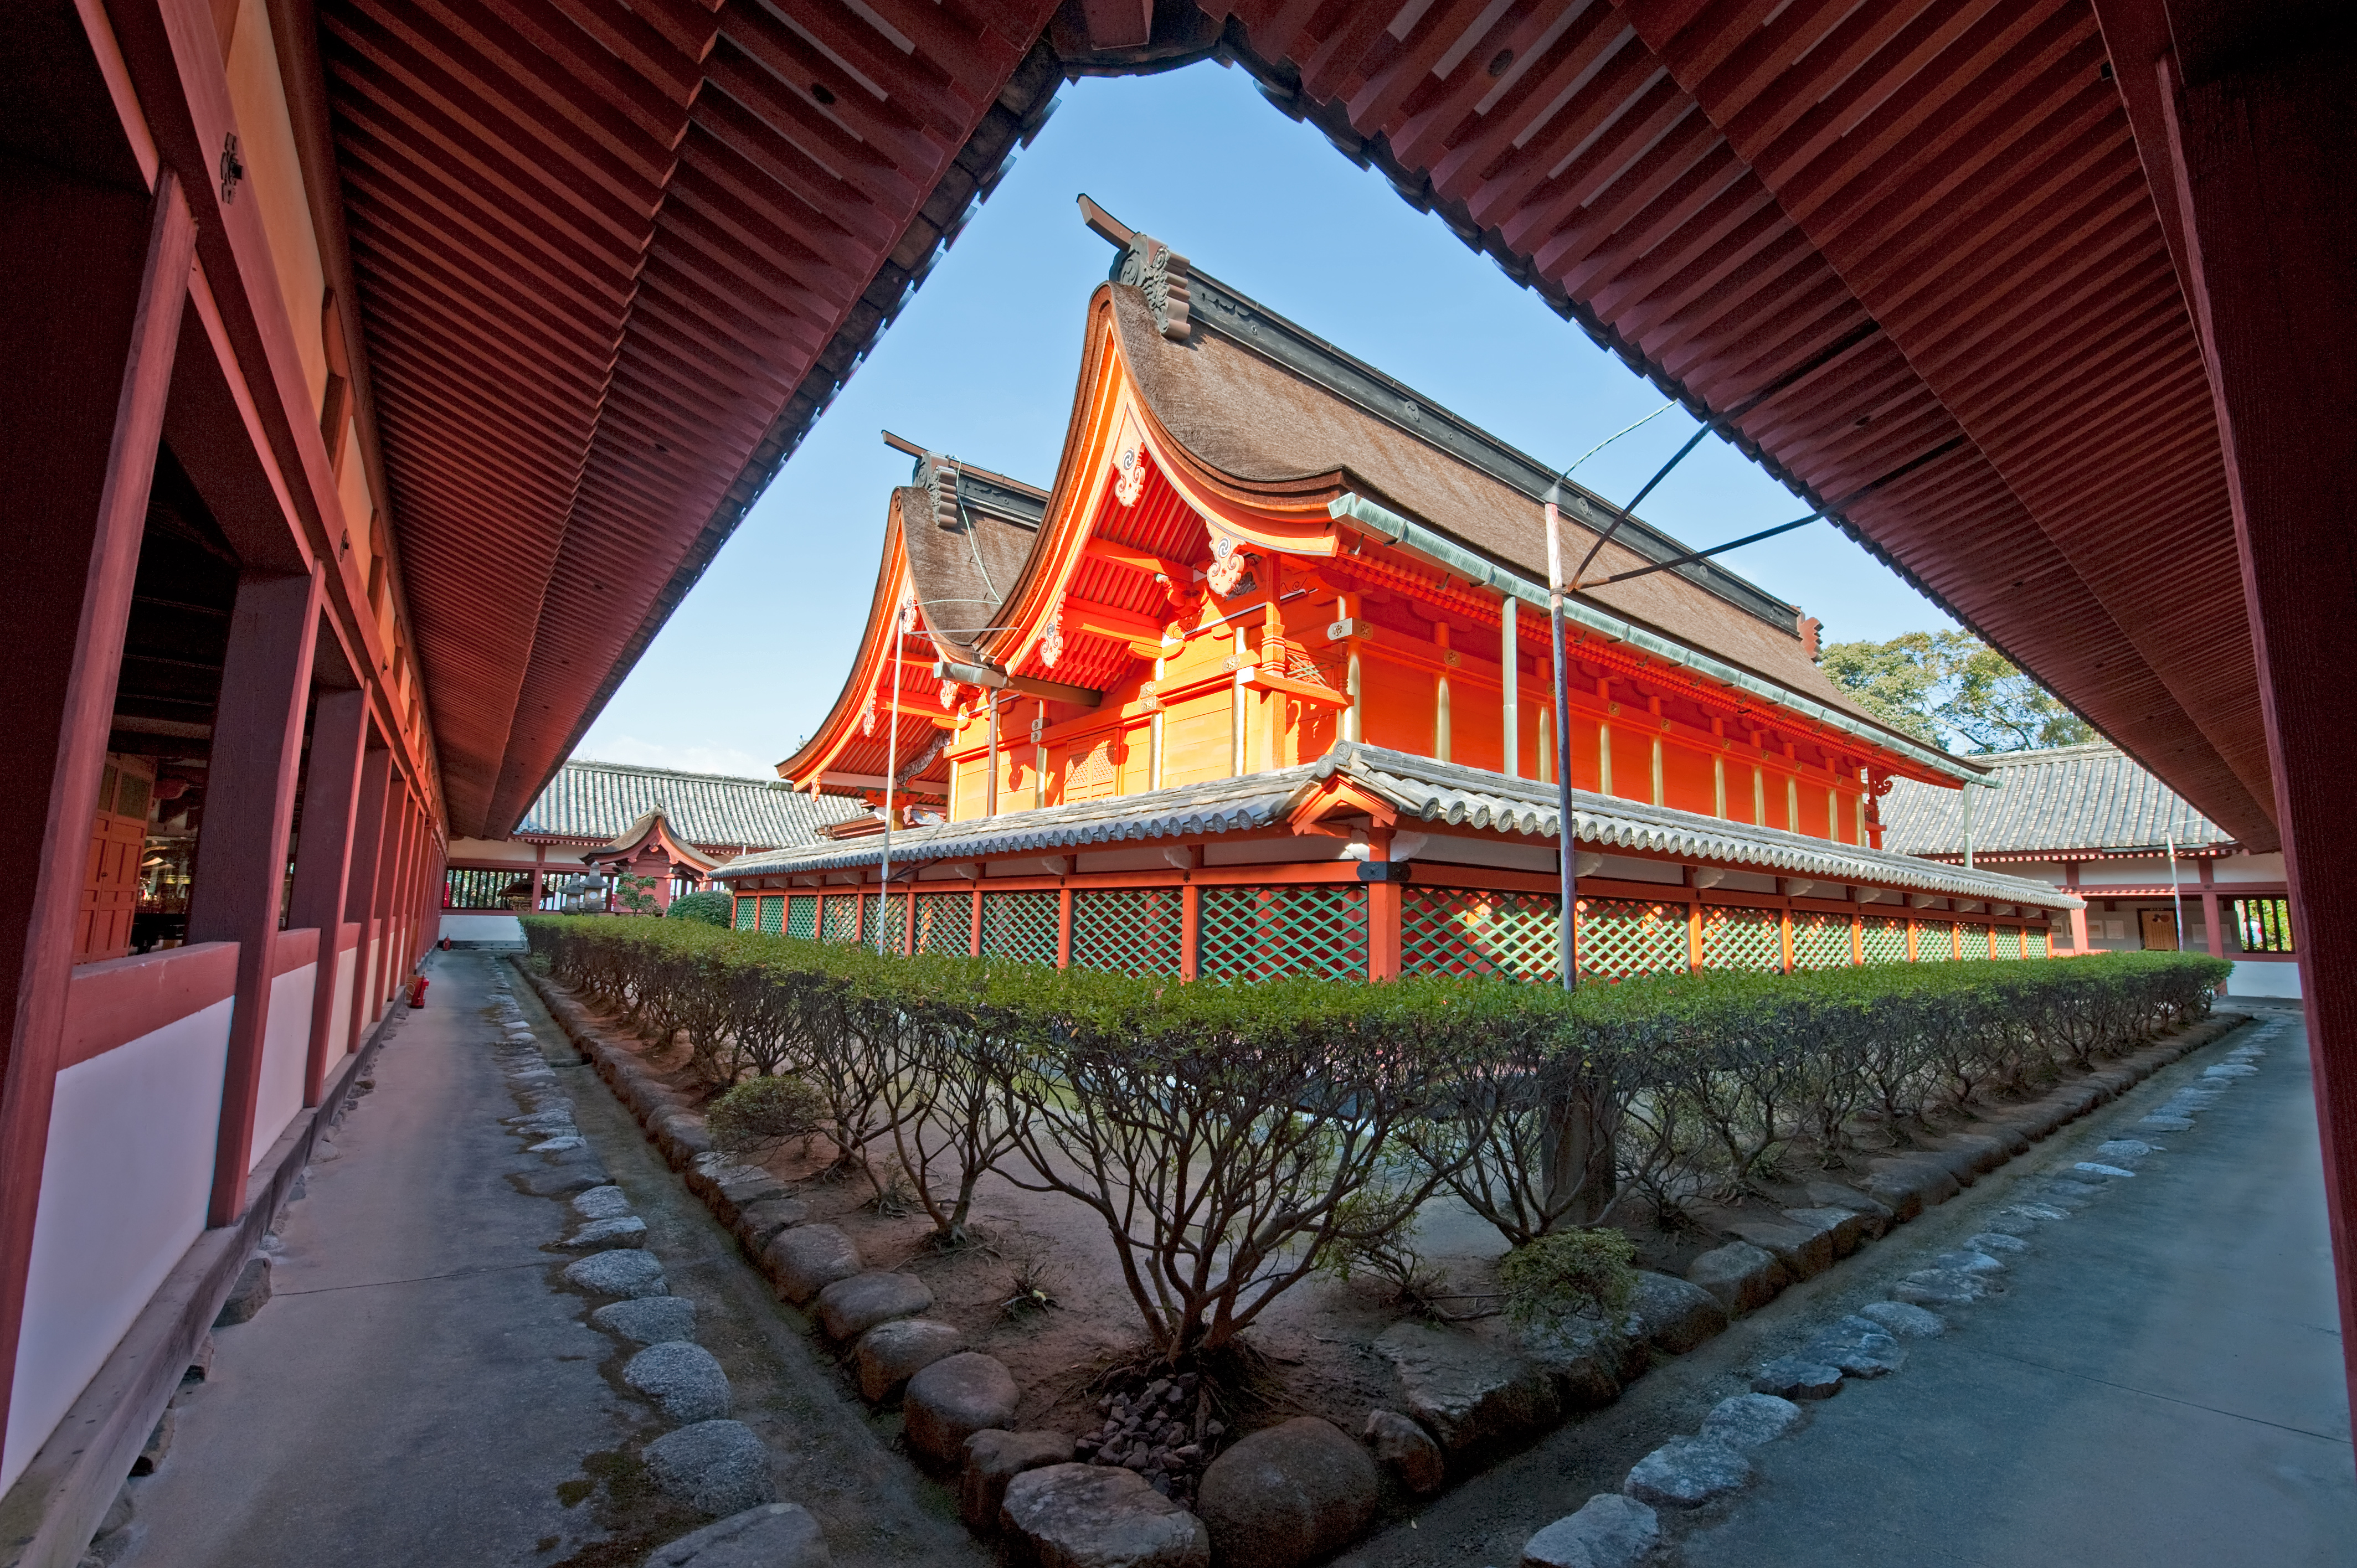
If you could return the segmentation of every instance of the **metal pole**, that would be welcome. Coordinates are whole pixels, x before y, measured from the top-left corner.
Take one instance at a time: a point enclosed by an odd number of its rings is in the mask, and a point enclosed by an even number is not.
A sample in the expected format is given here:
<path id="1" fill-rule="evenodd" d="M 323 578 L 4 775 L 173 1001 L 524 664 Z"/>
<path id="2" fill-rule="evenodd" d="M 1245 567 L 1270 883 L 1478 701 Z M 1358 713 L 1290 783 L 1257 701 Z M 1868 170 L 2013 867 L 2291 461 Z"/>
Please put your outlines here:
<path id="1" fill-rule="evenodd" d="M 2173 831 L 2164 837 L 2168 849 L 2176 928 L 2176 942 L 2178 950 L 2183 950 L 2185 944 L 2182 899 L 2179 868 L 2174 848 Z"/>
<path id="2" fill-rule="evenodd" d="M 1577 983 L 1575 934 L 1576 865 L 1567 705 L 1567 663 L 1566 647 L 1558 484 L 1550 486 L 1545 500 L 1551 632 L 1555 766 L 1557 801 L 1560 912 L 1559 928 L 1559 971 L 1564 989 L 1573 990 Z"/>
<path id="3" fill-rule="evenodd" d="M 1973 841 L 1972 801 L 1973 781 L 1967 780 L 1962 789 L 1963 811 L 1963 830 L 1964 868 L 1975 869 Z"/>

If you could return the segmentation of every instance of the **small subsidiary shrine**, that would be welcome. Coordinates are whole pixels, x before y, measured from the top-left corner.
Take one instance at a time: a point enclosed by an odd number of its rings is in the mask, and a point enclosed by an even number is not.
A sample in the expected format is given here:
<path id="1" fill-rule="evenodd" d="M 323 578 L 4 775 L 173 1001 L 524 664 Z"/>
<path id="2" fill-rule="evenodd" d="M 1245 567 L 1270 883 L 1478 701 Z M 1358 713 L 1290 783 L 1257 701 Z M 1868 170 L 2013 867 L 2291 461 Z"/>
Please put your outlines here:
<path id="1" fill-rule="evenodd" d="M 918 449 L 913 482 L 892 492 L 870 616 L 844 690 L 816 733 L 778 772 L 797 790 L 865 800 L 878 829 L 735 858 L 717 868 L 741 928 L 1206 979 L 1468 972 L 1540 980 L 1555 972 L 1558 724 L 1569 732 L 1578 971 L 1601 979 L 1690 967 L 1781 968 L 2049 953 L 2052 918 L 2081 900 L 2046 883 L 1916 859 L 1883 849 L 1881 802 L 1898 779 L 1943 792 L 1985 782 L 1987 771 L 1883 725 L 1824 677 L 1802 612 L 1631 518 L 1606 543 L 1566 607 L 1566 704 L 1553 702 L 1543 506 L 1550 470 L 1090 209 L 1091 223 L 1120 247 L 1113 275 L 1089 300 L 1079 389 L 1054 484 L 1046 491 Z M 1614 515 L 1603 500 L 1566 486 L 1564 550 L 1577 563 Z"/>

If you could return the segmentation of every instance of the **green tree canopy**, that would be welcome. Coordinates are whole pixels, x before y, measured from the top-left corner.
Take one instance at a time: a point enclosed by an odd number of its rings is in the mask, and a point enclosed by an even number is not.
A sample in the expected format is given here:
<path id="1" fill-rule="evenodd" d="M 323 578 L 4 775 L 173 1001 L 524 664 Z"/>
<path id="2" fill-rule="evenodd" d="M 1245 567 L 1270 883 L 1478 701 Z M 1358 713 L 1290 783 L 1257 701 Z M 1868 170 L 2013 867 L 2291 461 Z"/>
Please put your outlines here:
<path id="1" fill-rule="evenodd" d="M 1928 742 L 1959 753 L 2011 751 L 2076 744 L 2096 738 L 2091 726 L 1996 651 L 1965 631 L 1909 632 L 1887 641 L 1833 642 L 1824 648 L 1821 663 L 1827 675 L 1883 722 Z"/>

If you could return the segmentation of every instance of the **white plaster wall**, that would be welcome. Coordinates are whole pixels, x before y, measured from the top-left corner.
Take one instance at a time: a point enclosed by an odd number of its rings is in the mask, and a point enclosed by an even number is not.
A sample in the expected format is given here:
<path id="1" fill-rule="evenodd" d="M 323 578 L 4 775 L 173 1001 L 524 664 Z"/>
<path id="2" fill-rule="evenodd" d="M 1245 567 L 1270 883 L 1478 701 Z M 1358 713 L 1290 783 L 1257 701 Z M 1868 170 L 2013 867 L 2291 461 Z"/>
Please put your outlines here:
<path id="1" fill-rule="evenodd" d="M 338 953 L 333 995 L 331 1021 L 328 1036 L 326 1069 L 329 1074 L 350 1051 L 352 1041 L 352 995 L 357 978 L 360 950 L 356 948 Z"/>
<path id="2" fill-rule="evenodd" d="M 2269 997 L 2297 999 L 2303 996 L 2298 962 L 2235 961 L 2226 990 L 2230 996 Z"/>
<path id="3" fill-rule="evenodd" d="M 445 912 L 440 918 L 440 935 L 455 941 L 496 942 L 522 946 L 525 940 L 519 917 L 511 914 Z"/>
<path id="4" fill-rule="evenodd" d="M 249 1171 L 260 1164 L 274 1141 L 302 1108 L 317 972 L 316 963 L 288 971 L 274 978 L 259 1076 Z"/>
<path id="5" fill-rule="evenodd" d="M 2259 854 L 2244 854 L 2228 856 L 2216 863 L 2213 874 L 2219 883 L 2283 883 L 2286 879 L 2284 858 L 2280 851 Z"/>
<path id="6" fill-rule="evenodd" d="M 28 1271 L 24 1321 L 0 1461 L 0 1493 L 11 1486 L 205 1225 L 219 1126 L 231 1003 L 227 999 L 58 1074 Z"/>

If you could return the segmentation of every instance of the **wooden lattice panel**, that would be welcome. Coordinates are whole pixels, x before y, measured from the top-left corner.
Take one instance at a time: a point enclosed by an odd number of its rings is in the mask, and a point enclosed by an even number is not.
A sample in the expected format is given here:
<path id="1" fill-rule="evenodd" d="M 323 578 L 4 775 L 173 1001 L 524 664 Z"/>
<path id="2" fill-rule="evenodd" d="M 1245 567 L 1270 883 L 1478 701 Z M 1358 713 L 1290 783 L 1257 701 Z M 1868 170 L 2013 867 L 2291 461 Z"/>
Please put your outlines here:
<path id="1" fill-rule="evenodd" d="M 1686 905 L 1590 897 L 1575 902 L 1577 961 L 1581 976 L 1618 980 L 1637 975 L 1683 971 L 1688 967 Z"/>
<path id="2" fill-rule="evenodd" d="M 983 896 L 982 951 L 985 956 L 1027 962 L 1054 964 L 1058 955 L 1058 896 L 1049 892 L 986 893 Z"/>
<path id="3" fill-rule="evenodd" d="M 857 940 L 859 896 L 855 894 L 824 895 L 820 916 L 818 937 L 820 940 L 848 943 Z"/>
<path id="4" fill-rule="evenodd" d="M 2025 958 L 2045 959 L 2051 956 L 2050 932 L 2044 929 L 2024 929 L 2022 934 Z"/>
<path id="5" fill-rule="evenodd" d="M 808 929 L 793 930 L 791 916 L 797 904 L 806 912 L 814 906 L 812 900 L 791 900 L 782 895 L 764 896 L 759 901 L 759 929 L 766 934 L 776 935 L 782 933 L 803 936 L 809 935 Z"/>
<path id="6" fill-rule="evenodd" d="M 818 912 L 820 901 L 816 895 L 790 897 L 786 902 L 783 934 L 804 940 L 814 940 L 818 930 Z M 765 922 L 769 917 L 765 908 Z"/>
<path id="7" fill-rule="evenodd" d="M 1793 918 L 1793 955 L 1795 970 L 1813 970 L 1851 966 L 1853 961 L 1850 917 L 1826 913 L 1796 913 Z"/>
<path id="8" fill-rule="evenodd" d="M 1705 968 L 1774 972 L 1782 968 L 1781 917 L 1773 909 L 1707 906 L 1702 912 L 1702 952 Z"/>
<path id="9" fill-rule="evenodd" d="M 1545 895 L 1410 886 L 1403 891 L 1401 946 L 1403 972 L 1469 976 L 1494 976 L 1516 981 L 1550 982 L 1557 976 L 1560 905 Z"/>
<path id="10" fill-rule="evenodd" d="M 1198 940 L 1199 973 L 1208 979 L 1247 981 L 1297 975 L 1340 979 L 1363 977 L 1367 971 L 1367 920 L 1364 890 L 1358 886 L 1205 889 L 1200 897 Z"/>
<path id="11" fill-rule="evenodd" d="M 1959 927 L 1961 941 L 1961 957 L 1965 960 L 1985 960 L 1992 957 L 1990 929 L 1986 924 L 1966 923 Z"/>
<path id="12" fill-rule="evenodd" d="M 1992 956 L 1998 959 L 2018 960 L 2021 956 L 2021 934 L 2018 927 L 1996 927 L 1992 930 L 1991 940 Z"/>
<path id="13" fill-rule="evenodd" d="M 1111 971 L 1134 976 L 1179 974 L 1182 956 L 1184 897 L 1177 886 L 1075 892 L 1073 898 L 1071 961 L 1074 966 Z"/>
<path id="14" fill-rule="evenodd" d="M 759 900 L 756 897 L 738 897 L 732 901 L 732 928 L 740 932 L 759 929 Z"/>
<path id="15" fill-rule="evenodd" d="M 1917 961 L 1950 961 L 1956 956 L 1953 950 L 1955 926 L 1946 921 L 1926 921 L 1919 929 L 1917 941 Z"/>
<path id="16" fill-rule="evenodd" d="M 1906 922 L 1902 919 L 1887 917 L 1868 917 L 1864 919 L 1862 935 L 1865 961 L 1869 964 L 1904 962 L 1908 959 Z"/>
<path id="17" fill-rule="evenodd" d="M 914 949 L 917 952 L 951 955 L 968 955 L 972 947 L 971 894 L 962 893 L 920 893 L 916 896 Z"/>

